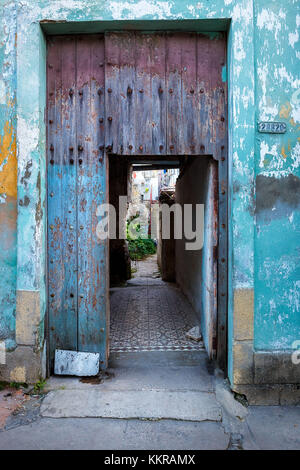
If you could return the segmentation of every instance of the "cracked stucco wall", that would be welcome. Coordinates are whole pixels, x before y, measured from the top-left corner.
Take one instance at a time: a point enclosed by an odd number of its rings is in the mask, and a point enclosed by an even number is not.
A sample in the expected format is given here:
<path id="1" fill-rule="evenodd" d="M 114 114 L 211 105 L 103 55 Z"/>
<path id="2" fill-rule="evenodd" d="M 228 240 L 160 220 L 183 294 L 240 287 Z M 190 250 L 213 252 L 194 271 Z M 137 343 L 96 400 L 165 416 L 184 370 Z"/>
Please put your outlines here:
<path id="1" fill-rule="evenodd" d="M 300 48 L 299 38 L 300 16 L 300 5 L 295 2 L 277 2 L 268 0 L 255 3 L 255 23 L 256 103 L 257 121 L 281 121 L 287 124 L 287 134 L 280 135 L 256 134 L 255 148 L 256 180 L 255 281 L 255 315 L 254 344 L 256 349 L 276 350 L 291 349 L 293 341 L 300 338 L 300 132 L 300 79 L 299 70 Z"/>
<path id="2" fill-rule="evenodd" d="M 299 288 L 299 163 L 299 115 L 300 87 L 296 62 L 299 58 L 299 6 L 296 0 L 285 2 L 274 0 L 188 0 L 184 2 L 177 0 L 72 0 L 24 0 L 20 2 L 0 0 L 0 13 L 3 17 L 0 35 L 0 63 L 5 73 L 0 81 L 0 216 L 1 220 L 0 233 L 0 299 L 1 315 L 0 340 L 5 339 L 12 350 L 16 345 L 15 334 L 16 288 L 20 296 L 27 292 L 36 292 L 34 323 L 28 326 L 38 332 L 34 341 L 36 350 L 42 347 L 46 299 L 45 286 L 45 127 L 44 123 L 45 99 L 45 39 L 39 22 L 49 20 L 43 26 L 52 32 L 98 32 L 100 26 L 122 28 L 123 21 L 130 21 L 132 26 L 139 24 L 149 27 L 149 21 L 155 20 L 158 28 L 160 19 L 183 28 L 182 20 L 197 21 L 198 28 L 213 31 L 224 26 L 225 19 L 229 20 L 227 77 L 229 85 L 229 206 L 230 212 L 229 257 L 229 375 L 232 383 L 253 383 L 253 350 L 290 350 L 293 340 L 300 339 Z M 283 135 L 257 134 L 256 127 L 259 120 L 280 120 L 286 122 L 289 131 Z M 19 308 L 19 331 L 33 342 L 32 332 L 23 330 L 22 321 L 27 318 Z M 16 142 L 18 149 L 18 184 L 17 179 Z M 16 258 L 16 236 L 18 240 Z"/>
<path id="3" fill-rule="evenodd" d="M 15 322 L 16 300 L 16 250 L 17 228 L 17 167 L 16 144 L 16 42 L 17 38 L 16 29 L 16 15 L 15 2 L 5 2 L 1 0 L 0 5 L 0 82 L 0 341 L 6 340 L 6 350 L 15 348 Z"/>

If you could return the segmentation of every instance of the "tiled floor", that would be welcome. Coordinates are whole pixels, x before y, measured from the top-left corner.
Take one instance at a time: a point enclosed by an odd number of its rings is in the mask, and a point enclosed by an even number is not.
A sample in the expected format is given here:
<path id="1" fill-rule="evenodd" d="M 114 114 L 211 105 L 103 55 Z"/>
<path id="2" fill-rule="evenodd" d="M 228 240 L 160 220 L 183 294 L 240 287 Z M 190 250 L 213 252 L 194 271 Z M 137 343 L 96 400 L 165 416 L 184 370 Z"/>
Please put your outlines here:
<path id="1" fill-rule="evenodd" d="M 130 281 L 128 287 L 111 289 L 111 322 L 110 339 L 111 351 L 116 352 L 130 351 L 169 350 L 196 350 L 203 349 L 203 344 L 195 342 L 186 338 L 187 331 L 198 324 L 196 315 L 186 298 L 175 284 L 166 283 L 157 278 L 157 267 L 154 256 L 144 262 L 140 262 L 135 278 Z"/>

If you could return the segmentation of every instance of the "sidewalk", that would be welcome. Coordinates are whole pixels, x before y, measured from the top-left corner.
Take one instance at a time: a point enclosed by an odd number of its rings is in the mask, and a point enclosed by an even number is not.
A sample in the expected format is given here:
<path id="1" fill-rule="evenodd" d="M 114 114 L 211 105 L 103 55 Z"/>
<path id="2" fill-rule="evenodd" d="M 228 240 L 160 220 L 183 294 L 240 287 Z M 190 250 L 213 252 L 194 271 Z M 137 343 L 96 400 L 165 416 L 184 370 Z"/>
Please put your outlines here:
<path id="1" fill-rule="evenodd" d="M 19 412 L 10 416 L 6 421 L 4 430 L 0 431 L 0 449 L 126 449 L 182 450 L 205 449 L 300 449 L 300 407 L 244 407 L 234 399 L 220 373 L 214 372 L 203 351 L 164 351 L 114 354 L 108 374 L 103 374 L 96 384 L 93 379 L 81 381 L 77 378 L 52 377 L 46 385 L 44 398 L 34 397 L 24 403 Z"/>

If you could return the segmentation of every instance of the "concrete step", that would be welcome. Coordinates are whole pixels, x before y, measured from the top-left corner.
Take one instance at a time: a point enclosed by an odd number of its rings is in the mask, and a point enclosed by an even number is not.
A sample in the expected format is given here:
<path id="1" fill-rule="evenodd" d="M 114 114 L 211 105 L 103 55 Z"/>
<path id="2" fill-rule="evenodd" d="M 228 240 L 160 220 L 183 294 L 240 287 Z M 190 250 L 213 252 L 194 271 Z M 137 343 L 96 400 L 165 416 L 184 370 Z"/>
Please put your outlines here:
<path id="1" fill-rule="evenodd" d="M 125 368 L 143 367 L 148 368 L 158 367 L 187 366 L 201 366 L 206 370 L 208 362 L 206 351 L 204 350 L 173 351 L 149 351 L 127 352 L 111 352 L 109 360 L 109 368 L 116 368 L 120 367 Z"/>
<path id="2" fill-rule="evenodd" d="M 49 379 L 44 389 L 47 392 L 55 390 L 88 390 L 92 388 L 104 390 L 113 390 L 117 391 L 122 390 L 158 390 L 181 391 L 191 390 L 195 391 L 210 392 L 214 391 L 213 377 L 199 366 L 185 367 L 166 367 L 142 368 L 137 367 L 129 369 L 129 368 L 108 369 L 109 376 L 101 375 L 98 382 L 94 378 L 81 380 L 75 377 L 70 377 L 54 376 Z"/>
<path id="3" fill-rule="evenodd" d="M 84 390 L 58 390 L 50 392 L 45 398 L 41 407 L 41 416 L 51 418 L 81 418 L 85 417 L 104 418 L 133 419 L 147 419 L 151 420 L 170 419 L 200 422 L 201 421 L 221 421 L 221 409 L 213 393 L 194 391 L 138 390 L 124 391 L 115 391 L 91 388 Z"/>

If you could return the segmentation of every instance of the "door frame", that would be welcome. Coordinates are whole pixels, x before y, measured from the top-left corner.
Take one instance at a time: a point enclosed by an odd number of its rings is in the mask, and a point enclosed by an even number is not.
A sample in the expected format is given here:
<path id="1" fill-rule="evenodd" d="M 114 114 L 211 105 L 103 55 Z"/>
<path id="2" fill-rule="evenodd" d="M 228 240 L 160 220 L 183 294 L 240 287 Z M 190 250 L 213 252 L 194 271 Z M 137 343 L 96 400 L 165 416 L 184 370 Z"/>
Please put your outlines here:
<path id="1" fill-rule="evenodd" d="M 44 114 L 46 99 L 45 63 L 46 59 L 45 34 L 67 34 L 79 32 L 97 32 L 132 29 L 143 30 L 167 30 L 228 31 L 227 49 L 228 53 L 227 66 L 224 70 L 228 85 L 228 143 L 229 147 L 228 178 L 228 259 L 226 263 L 228 267 L 228 344 L 228 377 L 233 383 L 234 309 L 234 291 L 240 289 L 253 289 L 254 277 L 254 215 L 249 210 L 249 197 L 233 199 L 233 182 L 240 181 L 245 188 L 252 188 L 254 183 L 254 160 L 253 156 L 255 137 L 254 72 L 254 29 L 252 16 L 248 17 L 248 9 L 238 17 L 234 13 L 235 3 L 222 7 L 222 13 L 218 6 L 212 16 L 208 10 L 201 11 L 199 19 L 191 19 L 191 13 L 186 11 L 183 6 L 182 20 L 176 20 L 178 15 L 162 15 L 162 20 L 145 20 L 143 12 L 136 20 L 127 19 L 125 14 L 122 19 L 113 20 L 105 11 L 100 16 L 98 10 L 88 15 L 84 23 L 78 12 L 68 8 L 63 18 L 60 11 L 54 9 L 50 14 L 40 0 L 36 8 L 29 16 L 26 8 L 18 12 L 18 23 L 23 25 L 18 31 L 17 54 L 17 138 L 18 160 L 18 225 L 17 232 L 18 242 L 17 265 L 17 297 L 22 298 L 23 292 L 33 291 L 38 298 L 36 314 L 40 317 L 38 341 L 36 345 L 39 349 L 42 363 L 45 359 L 46 343 L 44 339 L 46 312 L 46 225 L 45 202 L 46 189 L 45 178 L 45 127 Z M 246 111 L 238 113 L 234 110 L 244 109 L 243 99 L 245 86 L 251 95 Z M 241 33 L 244 37 L 245 54 L 241 54 L 238 45 Z M 239 257 L 241 246 L 247 246 L 247 261 Z M 248 227 L 247 233 L 240 231 L 242 223 Z M 30 202 L 25 206 L 19 202 L 26 198 Z M 238 168 L 243 163 L 243 177 Z M 22 312 L 17 308 L 17 322 Z M 239 75 L 234 71 L 238 65 Z M 247 30 L 243 27 L 247 20 Z M 31 53 L 33 49 L 37 51 L 35 55 Z"/>
<path id="2" fill-rule="evenodd" d="M 227 145 L 228 128 L 226 119 L 225 124 L 225 137 L 221 137 L 213 147 L 217 153 L 211 156 L 218 162 L 218 231 L 217 235 L 218 243 L 218 250 L 216 254 L 214 251 L 214 259 L 217 258 L 217 318 L 215 343 L 212 345 L 212 349 L 216 351 L 216 359 L 220 368 L 226 371 L 227 365 L 227 265 L 227 230 L 228 226 L 227 205 L 227 188 L 228 184 L 227 180 L 228 170 Z M 49 47 L 52 48 L 51 39 L 47 43 L 47 97 L 46 120 L 46 148 L 48 149 L 50 141 L 48 143 L 48 135 L 52 128 L 49 124 L 48 120 L 51 98 L 49 98 L 49 92 L 48 87 L 50 74 L 53 74 L 53 66 L 48 63 L 48 57 Z M 54 320 L 49 317 L 50 314 L 49 279 L 47 279 L 48 300 L 47 305 L 47 325 L 46 332 L 49 346 L 48 361 L 48 371 L 53 358 L 50 357 L 50 337 L 54 334 L 50 329 L 50 325 Z M 109 314 L 108 301 L 106 301 L 106 360 L 102 359 L 103 366 L 107 367 L 107 359 L 109 355 Z M 106 202 L 109 202 L 108 198 L 109 190 L 109 179 L 108 164 L 110 153 L 108 145 L 105 150 L 104 161 L 104 169 L 106 166 L 106 180 L 107 184 L 106 193 Z M 59 53 L 60 44 L 73 37 L 77 45 L 77 40 L 83 37 L 82 35 L 64 35 L 62 36 L 50 36 L 58 39 L 58 47 L 55 53 Z M 223 94 L 224 98 L 224 112 L 227 116 L 227 85 L 225 81 Z M 224 63 L 219 65 L 220 69 L 226 65 L 226 48 L 227 38 L 225 34 L 224 41 Z M 109 299 L 109 278 L 108 271 L 106 277 L 106 299 Z M 108 249 L 106 246 L 106 263 L 109 271 L 108 254 Z M 49 272 L 48 255 L 46 260 L 47 268 L 47 276 Z M 48 208 L 46 204 L 47 222 L 48 226 Z M 132 154 L 132 157 L 139 158 L 139 154 Z M 163 158 L 164 155 L 156 154 L 157 158 Z M 46 174 L 48 173 L 48 157 L 47 159 Z M 105 39 L 105 34 L 103 47 L 106 51 Z M 220 119 L 219 113 L 213 119 Z M 47 201 L 49 201 L 48 194 L 48 187 L 47 190 Z M 77 129 L 77 122 L 74 127 Z M 115 158 L 122 158 L 121 155 Z M 221 119 L 225 119 L 222 114 Z M 103 147 L 102 139 L 100 143 Z M 107 85 L 104 83 L 105 90 Z M 47 251 L 49 246 L 47 242 Z M 106 63 L 105 57 L 103 62 Z M 200 154 L 197 158 L 201 158 Z M 78 144 L 74 142 L 75 146 Z"/>

